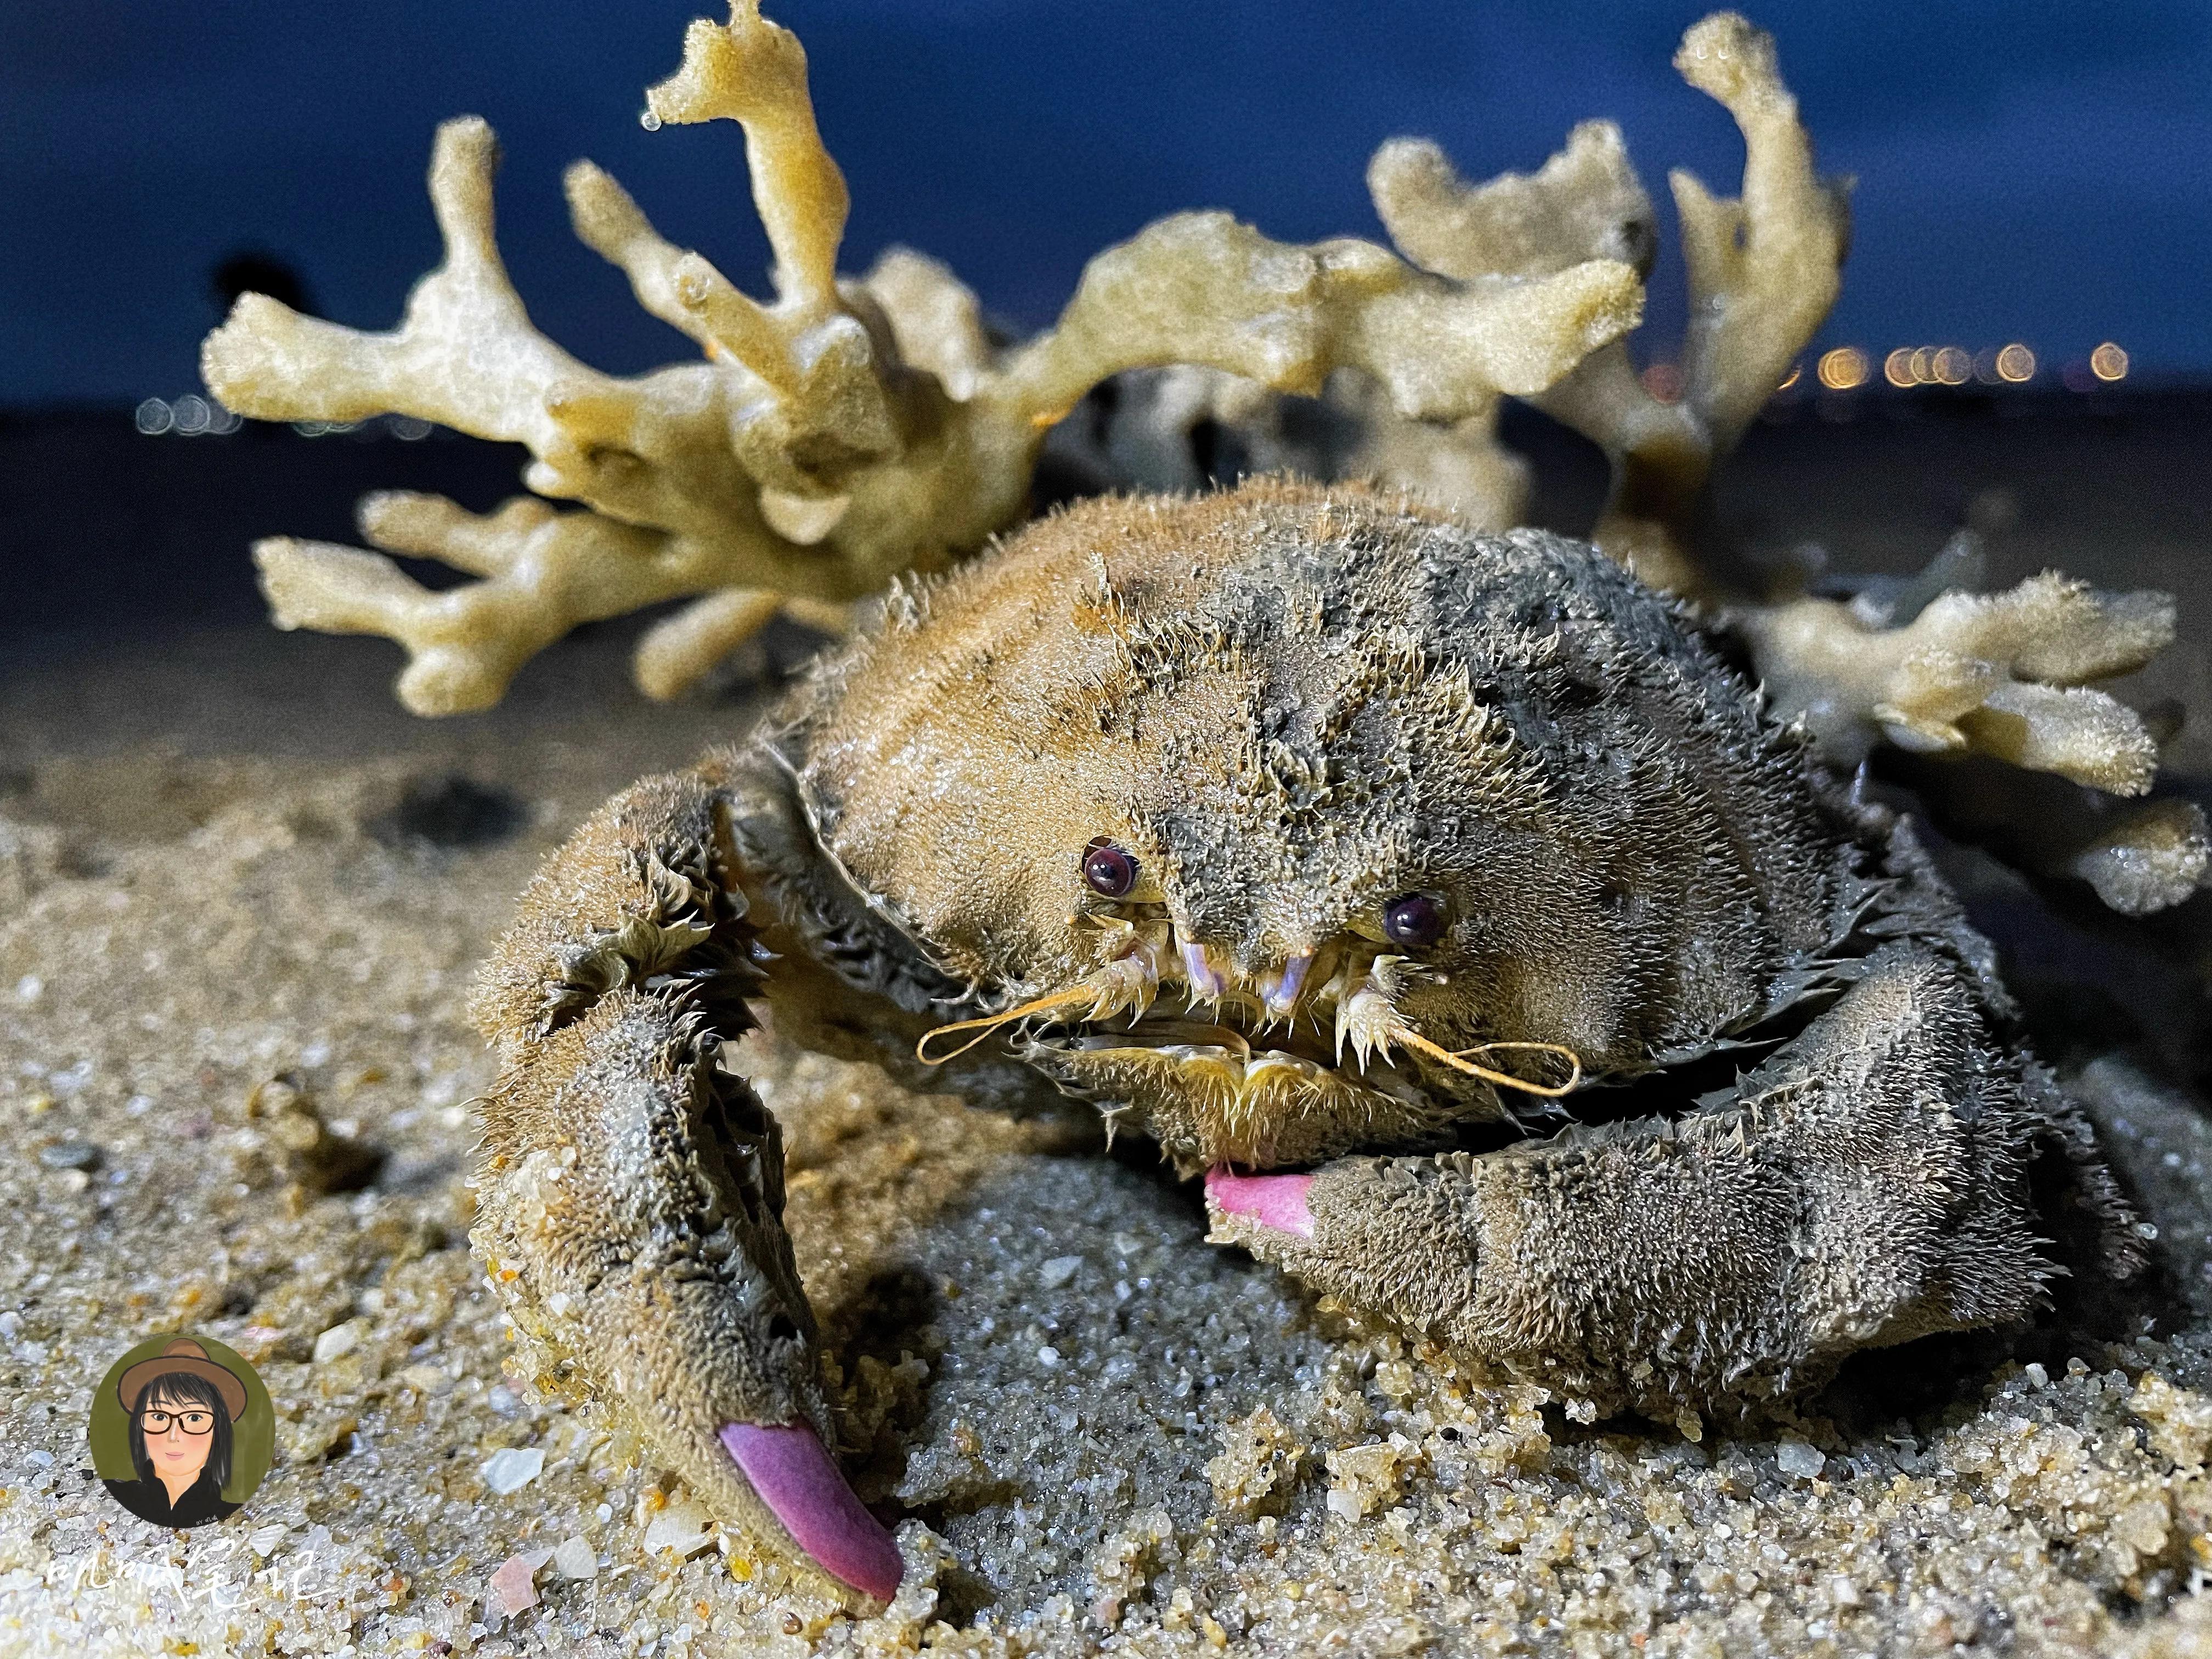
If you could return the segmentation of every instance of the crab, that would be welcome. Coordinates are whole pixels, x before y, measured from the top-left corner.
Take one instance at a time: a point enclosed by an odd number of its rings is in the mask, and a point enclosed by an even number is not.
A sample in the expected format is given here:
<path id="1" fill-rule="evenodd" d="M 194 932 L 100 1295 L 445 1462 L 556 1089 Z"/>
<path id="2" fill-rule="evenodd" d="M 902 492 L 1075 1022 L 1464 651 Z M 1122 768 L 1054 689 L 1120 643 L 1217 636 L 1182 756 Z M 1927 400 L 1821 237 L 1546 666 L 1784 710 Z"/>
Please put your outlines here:
<path id="1" fill-rule="evenodd" d="M 1535 530 L 1488 535 L 1408 495 L 1267 478 L 1211 495 L 1103 497 L 1037 521 L 975 562 L 894 588 L 876 624 L 828 653 L 747 741 L 618 794 L 547 860 L 480 978 L 474 1013 L 501 1060 L 484 1111 L 475 1243 L 540 1368 L 609 1401 L 711 1507 L 865 1608 L 896 1592 L 901 1554 L 838 1472 L 812 1318 L 785 1231 L 779 1126 L 723 1053 L 764 1013 L 784 1038 L 988 1107 L 1030 1111 L 1085 1099 L 1203 1187 L 1213 1232 L 1346 1304 L 1607 1410 L 1741 1412 L 1818 1383 L 1850 1352 L 2028 1316 L 2053 1276 L 2051 1204 L 2063 1201 L 2114 1275 L 2136 1264 L 2134 1220 L 2079 1110 L 2021 1042 L 2008 994 L 1905 818 L 1873 803 L 1781 723 L 1688 611 L 1589 546 Z"/>

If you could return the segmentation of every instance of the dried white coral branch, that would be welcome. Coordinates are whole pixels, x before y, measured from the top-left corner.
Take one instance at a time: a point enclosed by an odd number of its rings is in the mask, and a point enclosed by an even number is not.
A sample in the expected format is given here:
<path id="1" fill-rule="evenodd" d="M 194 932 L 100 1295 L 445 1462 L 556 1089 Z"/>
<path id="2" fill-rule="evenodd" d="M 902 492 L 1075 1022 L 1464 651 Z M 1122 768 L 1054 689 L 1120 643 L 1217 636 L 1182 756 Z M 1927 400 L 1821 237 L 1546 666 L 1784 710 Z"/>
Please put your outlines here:
<path id="1" fill-rule="evenodd" d="M 1674 63 L 1687 82 L 1720 101 L 1737 121 L 1747 150 L 1741 198 L 1717 198 L 1686 170 L 1669 173 L 1681 225 L 1691 300 L 1680 400 L 1664 403 L 1643 386 L 1624 343 L 1597 350 L 1576 372 L 1531 401 L 1601 445 L 1613 465 L 1612 495 L 1593 539 L 1658 587 L 1695 596 L 1714 586 L 1689 550 L 1688 529 L 1714 465 L 1733 447 L 1834 304 L 1850 234 L 1845 186 L 1816 176 L 1809 139 L 1779 71 L 1771 38 L 1732 12 L 1707 16 L 1687 32 Z M 1654 245 L 1650 202 L 1611 122 L 1589 122 L 1575 130 L 1567 147 L 1532 177 L 1508 173 L 1480 187 L 1463 183 L 1435 146 L 1401 139 L 1382 148 L 1370 167 L 1370 191 L 1395 246 L 1423 267 L 1468 278 L 1486 272 L 1548 269 L 1580 258 L 1628 258 L 1647 270 Z"/>
<path id="2" fill-rule="evenodd" d="M 447 713 L 495 702 L 520 664 L 580 622 L 726 584 L 732 568 L 788 591 L 848 598 L 843 572 L 786 544 L 766 526 L 730 442 L 726 380 L 710 362 L 674 367 L 630 380 L 607 376 L 580 364 L 533 329 L 492 243 L 490 179 L 496 151 L 489 128 L 471 118 L 440 129 L 429 185 L 447 253 L 442 265 L 415 289 L 399 330 L 370 335 L 299 316 L 272 300 L 248 294 L 203 349 L 203 374 L 228 405 L 259 418 L 354 421 L 390 410 L 441 422 L 482 437 L 524 442 L 536 457 L 525 478 L 541 495 L 583 501 L 596 511 L 563 514 L 527 497 L 483 518 L 428 497 L 370 496 L 360 514 L 364 538 L 386 550 L 437 557 L 483 580 L 434 594 L 371 553 L 280 538 L 255 549 L 278 625 L 387 635 L 410 651 L 400 696 L 417 713 Z"/>
<path id="3" fill-rule="evenodd" d="M 1650 201 L 1630 162 L 1617 125 L 1602 119 L 1582 122 L 1571 132 L 1566 145 L 1532 176 L 1507 172 L 1476 187 L 1462 180 L 1443 150 L 1431 141 L 1401 137 L 1384 143 L 1370 160 L 1366 180 L 1377 212 L 1401 252 L 1423 268 L 1462 276 L 1510 271 L 1533 273 L 1558 270 L 1589 258 L 1612 258 L 1647 270 L 1656 252 L 1656 228 Z"/>
<path id="4" fill-rule="evenodd" d="M 2142 916 L 2179 904 L 2208 884 L 2208 873 L 2212 873 L 2212 838 L 2203 811 L 2191 801 L 2169 799 L 2153 801 L 2130 814 L 2067 860 L 2062 871 L 2088 883 L 2108 908 L 2128 916 Z"/>
<path id="5" fill-rule="evenodd" d="M 1917 753 L 1982 751 L 2028 769 L 2050 772 L 2117 795 L 2140 795 L 2149 789 L 2157 765 L 2157 746 L 2136 713 L 2090 684 L 2140 669 L 2173 638 L 2176 615 L 2171 598 L 2153 592 L 2110 595 L 2048 571 L 1996 596 L 1942 593 L 1904 627 L 1874 627 L 1849 604 L 1820 599 L 1744 610 L 1729 619 L 1750 647 L 1778 717 L 1802 721 L 1824 756 L 1852 764 L 1881 738 Z"/>
<path id="6" fill-rule="evenodd" d="M 1726 12 L 1690 28 L 1674 60 L 1686 78 L 1726 105 L 1743 131 L 1747 155 L 1741 198 L 1717 198 L 1686 172 L 1672 174 L 1692 287 L 1682 398 L 1664 403 L 1640 382 L 1623 341 L 1602 346 L 1534 402 L 1600 443 L 1613 464 L 1613 495 L 1594 538 L 1654 584 L 1682 594 L 1709 595 L 1717 585 L 1691 553 L 1690 528 L 1712 468 L 1734 446 L 1833 304 L 1849 228 L 1843 188 L 1815 176 L 1809 142 L 1779 74 L 1771 38 Z M 1647 272 L 1657 247 L 1654 208 L 1612 121 L 1582 123 L 1534 174 L 1505 173 L 1477 186 L 1462 179 L 1442 149 L 1429 140 L 1395 138 L 1377 149 L 1367 169 L 1370 193 L 1395 246 L 1420 268 L 1468 281 L 1540 278 L 1601 259 Z M 1493 404 L 1450 422 L 1412 418 L 1346 378 L 1330 386 L 1328 413 L 1358 427 L 1360 437 L 1322 450 L 1331 476 L 1367 476 L 1433 497 L 1481 527 L 1518 524 L 1526 500 L 1526 466 L 1496 441 Z M 1245 389 L 1183 375 L 1142 416 L 1164 436 L 1206 419 L 1227 427 L 1255 461 L 1304 456 L 1279 440 L 1280 410 Z"/>
<path id="7" fill-rule="evenodd" d="M 441 558 L 480 580 L 434 594 L 372 553 L 278 538 L 255 550 L 279 625 L 385 634 L 410 652 L 399 695 L 417 713 L 450 713 L 495 702 L 520 664 L 576 624 L 686 594 L 708 597 L 647 640 L 639 678 L 656 696 L 677 691 L 772 611 L 762 594 L 835 605 L 876 592 L 901 570 L 939 568 L 1021 514 L 1042 434 L 1097 381 L 1128 368 L 1188 362 L 1224 370 L 1279 390 L 1316 393 L 1339 368 L 1371 375 L 1401 416 L 1446 422 L 1487 416 L 1501 392 L 1538 392 L 1639 319 L 1641 283 L 1627 264 L 1595 258 L 1533 277 L 1491 272 L 1470 280 L 1417 270 L 1379 246 L 1349 240 L 1286 246 L 1219 214 L 1178 215 L 1097 257 L 1054 330 L 1008 353 L 989 348 L 971 294 L 931 261 L 896 254 L 857 283 L 834 276 L 848 195 L 814 125 L 799 43 L 738 0 L 726 25 L 693 24 L 680 72 L 647 94 L 655 121 L 734 118 L 744 126 L 756 201 L 776 255 L 776 302 L 753 301 L 701 258 L 665 241 L 611 179 L 585 162 L 567 180 L 577 234 L 627 274 L 641 304 L 702 344 L 707 361 L 621 380 L 582 366 L 534 331 L 492 241 L 490 131 L 473 118 L 441 128 L 430 176 L 447 258 L 414 292 L 399 330 L 375 336 L 304 318 L 249 295 L 203 349 L 204 377 L 226 405 L 260 418 L 345 421 L 397 411 L 530 447 L 529 488 L 591 509 L 564 514 L 525 501 L 483 519 L 421 498 L 371 498 L 362 526 L 373 546 Z"/>
<path id="8" fill-rule="evenodd" d="M 1399 414 L 1447 421 L 1487 410 L 1502 392 L 1528 395 L 1551 385 L 1590 352 L 1640 320 L 1642 292 L 1634 273 L 1619 262 L 1595 258 L 1535 280 L 1489 274 L 1464 282 L 1420 271 L 1374 244 L 1344 237 L 1300 248 L 1273 242 L 1223 212 L 1172 215 L 1091 261 L 1074 298 L 1052 330 L 1015 351 L 1004 370 L 1006 391 L 1041 416 L 1060 417 L 1093 385 L 1123 368 L 1186 362 L 1223 369 L 1282 391 L 1316 395 L 1336 368 L 1361 368 L 1384 386 Z"/>
<path id="9" fill-rule="evenodd" d="M 1260 384 L 1216 370 L 1184 368 L 1122 380 L 1113 415 L 1094 438 L 1095 461 L 1108 476 L 1155 489 L 1192 489 L 1209 482 L 1194 434 L 1205 425 L 1227 435 L 1242 471 L 1288 470 L 1321 477 L 1364 477 L 1430 499 L 1477 528 L 1504 530 L 1522 523 L 1529 483 L 1527 462 L 1497 441 L 1495 398 L 1447 418 L 1402 412 L 1387 389 L 1356 370 L 1331 377 L 1319 409 L 1296 410 Z M 1577 127 L 1565 149 L 1533 179 L 1507 173 L 1475 190 L 1462 183 L 1437 145 L 1424 140 L 1394 139 L 1379 149 L 1367 170 L 1370 190 L 1401 251 L 1417 266 L 1471 281 L 1528 280 L 1557 275 L 1595 259 L 1646 270 L 1654 234 L 1650 204 L 1625 160 L 1617 128 L 1600 120 Z"/>

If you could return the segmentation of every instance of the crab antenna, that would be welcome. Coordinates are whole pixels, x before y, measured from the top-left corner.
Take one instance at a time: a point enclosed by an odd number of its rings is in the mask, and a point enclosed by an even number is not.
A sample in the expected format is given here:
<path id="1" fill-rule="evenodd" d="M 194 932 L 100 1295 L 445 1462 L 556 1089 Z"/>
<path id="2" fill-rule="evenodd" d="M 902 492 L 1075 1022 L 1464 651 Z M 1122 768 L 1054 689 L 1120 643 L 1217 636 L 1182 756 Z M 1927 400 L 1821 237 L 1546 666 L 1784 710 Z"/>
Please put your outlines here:
<path id="1" fill-rule="evenodd" d="M 1498 1042 L 1482 1044 L 1461 1051 L 1448 1051 L 1401 1024 L 1392 1029 L 1391 1036 L 1464 1073 L 1545 1098 L 1558 1098 L 1572 1091 L 1583 1079 L 1583 1066 L 1577 1053 L 1563 1044 L 1534 1042 Z M 1465 1056 L 1507 1049 L 1545 1052 L 1565 1056 L 1573 1069 L 1568 1082 L 1560 1085 L 1537 1085 L 1472 1062 Z"/>
<path id="2" fill-rule="evenodd" d="M 1096 1001 L 1101 992 L 1097 985 L 1086 982 L 1048 995 L 995 1015 L 957 1022 L 934 1028 L 916 1042 L 915 1057 L 926 1066 L 941 1065 L 969 1051 L 1002 1025 L 1030 1015 L 1083 1001 Z M 975 1030 L 977 1035 L 956 1049 L 933 1059 L 926 1050 L 933 1039 L 964 1030 Z"/>

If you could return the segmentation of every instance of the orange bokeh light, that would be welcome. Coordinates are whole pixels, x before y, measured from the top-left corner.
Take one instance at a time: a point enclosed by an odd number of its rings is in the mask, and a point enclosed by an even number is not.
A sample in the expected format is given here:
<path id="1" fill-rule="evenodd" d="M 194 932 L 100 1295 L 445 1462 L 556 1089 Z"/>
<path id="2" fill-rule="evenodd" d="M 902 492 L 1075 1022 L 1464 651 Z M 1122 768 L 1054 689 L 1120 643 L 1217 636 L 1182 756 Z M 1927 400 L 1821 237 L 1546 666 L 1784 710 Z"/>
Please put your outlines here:
<path id="1" fill-rule="evenodd" d="M 1826 352 L 1819 361 L 1815 373 L 1822 386 L 1831 390 L 1850 390 L 1863 385 L 1868 377 L 1869 362 L 1865 352 L 1856 347 L 1842 347 Z"/>

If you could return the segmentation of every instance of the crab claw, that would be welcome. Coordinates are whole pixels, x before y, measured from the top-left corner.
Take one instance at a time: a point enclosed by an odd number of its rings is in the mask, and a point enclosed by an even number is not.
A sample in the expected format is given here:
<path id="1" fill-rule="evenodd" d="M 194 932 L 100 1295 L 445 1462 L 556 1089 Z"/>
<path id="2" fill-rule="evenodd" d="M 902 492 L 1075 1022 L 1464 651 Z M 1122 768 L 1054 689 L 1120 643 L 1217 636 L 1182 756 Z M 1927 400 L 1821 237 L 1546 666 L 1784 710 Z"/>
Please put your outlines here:
<path id="1" fill-rule="evenodd" d="M 749 1484 L 800 1550 L 830 1576 L 879 1601 L 889 1602 L 897 1590 L 903 1571 L 902 1560 L 889 1533 L 862 1505 L 812 1429 L 806 1425 L 772 1425 L 732 1423 L 721 1427 L 718 1437 Z"/>
<path id="2" fill-rule="evenodd" d="M 1315 1224 L 1307 1197 L 1314 1179 L 1313 1175 L 1239 1176 L 1223 1164 L 1209 1169 L 1204 1182 L 1208 1203 L 1227 1216 L 1241 1218 L 1303 1238 L 1312 1238 Z"/>
<path id="3" fill-rule="evenodd" d="M 719 1042 L 669 1000 L 626 987 L 610 992 L 504 1073 L 486 1102 L 487 1139 L 477 1177 L 477 1246 L 489 1260 L 520 1339 L 518 1358 L 555 1387 L 585 1383 L 629 1419 L 660 1465 L 678 1474 L 709 1512 L 814 1574 L 853 1612 L 873 1613 L 898 1589 L 902 1563 L 891 1539 L 844 1481 L 828 1449 L 832 1415 L 822 1386 L 816 1330 L 784 1226 L 781 1131 L 748 1084 L 718 1068 Z"/>

